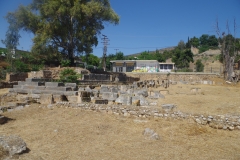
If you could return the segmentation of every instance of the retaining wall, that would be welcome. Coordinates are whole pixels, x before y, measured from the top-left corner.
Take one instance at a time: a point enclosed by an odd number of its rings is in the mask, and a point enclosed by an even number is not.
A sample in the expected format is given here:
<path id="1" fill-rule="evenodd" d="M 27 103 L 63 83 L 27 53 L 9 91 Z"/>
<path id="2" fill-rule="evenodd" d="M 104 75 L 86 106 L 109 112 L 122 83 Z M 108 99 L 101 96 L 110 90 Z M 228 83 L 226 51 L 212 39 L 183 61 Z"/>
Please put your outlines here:
<path id="1" fill-rule="evenodd" d="M 197 82 L 206 80 L 210 80 L 212 78 L 221 77 L 218 74 L 208 73 L 189 72 L 180 72 L 162 73 L 161 72 L 157 73 L 133 73 L 128 72 L 127 75 L 133 77 L 138 77 L 141 81 L 144 80 L 156 80 L 169 79 L 171 81 L 178 81 Z"/>

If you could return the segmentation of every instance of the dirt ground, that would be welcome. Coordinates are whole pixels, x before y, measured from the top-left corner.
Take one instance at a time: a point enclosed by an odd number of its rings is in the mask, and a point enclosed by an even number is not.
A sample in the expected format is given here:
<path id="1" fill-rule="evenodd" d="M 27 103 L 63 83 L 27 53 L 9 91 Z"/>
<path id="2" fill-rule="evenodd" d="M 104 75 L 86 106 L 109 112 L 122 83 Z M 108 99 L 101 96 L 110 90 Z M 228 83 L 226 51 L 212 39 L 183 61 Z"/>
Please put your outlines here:
<path id="1" fill-rule="evenodd" d="M 90 111 L 83 111 L 79 109 L 59 108 L 49 109 L 40 107 L 36 104 L 22 110 L 2 114 L 12 119 L 4 125 L 0 125 L 0 134 L 4 135 L 16 134 L 23 138 L 29 148 L 29 152 L 20 156 L 20 159 L 32 160 L 59 159 L 69 159 L 73 160 L 82 159 L 99 159 L 103 160 L 112 159 L 170 159 L 181 159 L 208 160 L 212 159 L 231 160 L 236 160 L 240 159 L 240 130 L 228 131 L 213 129 L 207 126 L 198 125 L 194 122 L 189 120 L 147 119 L 137 119 L 132 117 L 128 118 L 120 116 L 111 115 L 103 113 Z M 190 113 L 213 114 L 213 115 L 230 113 L 239 115 L 240 111 L 240 100 L 239 102 L 240 90 L 239 85 L 235 86 L 225 84 L 221 85 L 171 85 L 169 89 L 169 95 L 165 95 L 165 99 L 159 99 L 159 104 L 170 103 L 175 103 L 180 111 Z M 160 135 L 160 140 L 147 140 L 142 134 L 145 128 L 150 128 L 156 131 Z M 196 95 L 190 95 L 190 89 L 195 87 L 201 88 L 201 93 Z M 0 89 L 1 94 L 7 92 L 7 89 Z"/>

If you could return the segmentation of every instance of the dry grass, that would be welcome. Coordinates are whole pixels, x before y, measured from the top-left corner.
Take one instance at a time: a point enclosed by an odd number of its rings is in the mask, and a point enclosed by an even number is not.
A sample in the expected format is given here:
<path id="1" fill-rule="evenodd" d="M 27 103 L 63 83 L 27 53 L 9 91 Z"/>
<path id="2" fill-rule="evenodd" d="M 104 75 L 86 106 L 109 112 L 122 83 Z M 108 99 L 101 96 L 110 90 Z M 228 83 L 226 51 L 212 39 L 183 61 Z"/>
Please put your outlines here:
<path id="1" fill-rule="evenodd" d="M 219 114 L 236 114 L 240 115 L 240 103 L 239 99 L 240 95 L 240 88 L 239 84 L 235 86 L 231 85 L 224 84 L 222 85 L 192 85 L 188 84 L 190 85 L 174 85 L 170 86 L 169 91 L 170 95 L 166 95 L 165 99 L 159 99 L 159 104 L 170 103 L 175 103 L 180 111 L 189 113 L 210 114 L 216 115 Z M 199 94 L 194 95 L 190 93 L 191 88 L 201 88 L 201 92 L 199 92 Z"/>
<path id="2" fill-rule="evenodd" d="M 207 126 L 198 125 L 194 122 L 189 120 L 149 119 L 145 119 L 138 121 L 134 118 L 128 118 L 90 111 L 83 111 L 79 109 L 75 109 L 55 108 L 51 110 L 40 108 L 36 105 L 20 110 L 2 114 L 14 120 L 0 126 L 0 134 L 18 134 L 27 144 L 30 152 L 20 156 L 20 159 L 42 159 L 72 159 L 92 159 L 148 159 L 179 159 L 210 160 L 214 159 L 229 160 L 236 160 L 240 159 L 240 133 L 238 130 L 228 131 L 213 129 Z M 177 104 L 179 110 L 190 113 L 213 114 L 224 114 L 228 113 L 235 114 L 240 114 L 240 103 L 239 99 L 240 93 L 239 86 L 225 85 L 214 86 L 206 85 L 172 85 L 169 89 L 170 94 L 164 99 L 159 100 L 159 104 L 168 103 L 173 103 Z M 142 134 L 143 130 L 148 127 L 156 131 L 160 135 L 160 140 L 146 140 Z M 189 95 L 191 87 L 196 87 L 201 88 L 204 94 L 193 95 Z M 0 90 L 0 94 L 6 92 L 8 90 Z M 182 92 L 187 94 L 176 94 L 176 92 Z"/>
<path id="3" fill-rule="evenodd" d="M 16 120 L 0 126 L 0 134 L 16 134 L 21 136 L 26 142 L 31 152 L 20 156 L 21 159 L 205 159 L 240 159 L 239 151 L 240 147 L 239 143 L 240 135 L 240 131 L 225 131 L 212 129 L 206 126 L 199 126 L 190 121 L 155 119 L 144 119 L 148 122 L 136 123 L 134 118 L 127 118 L 119 116 L 115 116 L 102 113 L 87 111 L 82 111 L 79 109 L 71 109 L 55 108 L 52 110 L 40 108 L 37 106 L 32 106 L 28 108 L 23 109 L 25 110 L 6 113 L 3 115 Z M 155 141 L 145 139 L 142 134 L 143 130 L 148 127 L 153 129 L 159 134 L 160 140 Z"/>

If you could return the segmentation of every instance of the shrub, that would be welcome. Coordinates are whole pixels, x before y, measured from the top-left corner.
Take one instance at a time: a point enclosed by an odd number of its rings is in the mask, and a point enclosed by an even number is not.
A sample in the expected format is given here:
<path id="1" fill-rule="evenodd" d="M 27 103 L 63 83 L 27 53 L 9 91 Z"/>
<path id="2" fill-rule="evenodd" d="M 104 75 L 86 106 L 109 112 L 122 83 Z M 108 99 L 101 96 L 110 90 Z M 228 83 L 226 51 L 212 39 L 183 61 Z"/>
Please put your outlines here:
<path id="1" fill-rule="evenodd" d="M 70 68 L 66 68 L 60 72 L 60 81 L 65 82 L 73 83 L 77 83 L 77 79 L 81 77 L 81 75 L 77 73 L 77 72 Z"/>
<path id="2" fill-rule="evenodd" d="M 204 68 L 204 66 L 200 59 L 198 59 L 196 63 L 196 71 L 199 72 L 203 72 Z"/>
<path id="3" fill-rule="evenodd" d="M 16 70 L 16 72 L 29 72 L 30 70 L 28 64 L 25 63 L 19 60 L 17 60 L 14 62 L 14 66 Z"/>
<path id="4" fill-rule="evenodd" d="M 9 63 L 2 61 L 4 62 L 0 62 L 0 67 L 4 68 L 5 69 L 10 66 Z"/>
<path id="5" fill-rule="evenodd" d="M 60 62 L 62 67 L 69 67 L 70 65 L 70 60 L 61 60 L 61 62 Z"/>
<path id="6" fill-rule="evenodd" d="M 43 68 L 43 65 L 32 65 L 31 68 L 32 71 L 38 71 Z"/>

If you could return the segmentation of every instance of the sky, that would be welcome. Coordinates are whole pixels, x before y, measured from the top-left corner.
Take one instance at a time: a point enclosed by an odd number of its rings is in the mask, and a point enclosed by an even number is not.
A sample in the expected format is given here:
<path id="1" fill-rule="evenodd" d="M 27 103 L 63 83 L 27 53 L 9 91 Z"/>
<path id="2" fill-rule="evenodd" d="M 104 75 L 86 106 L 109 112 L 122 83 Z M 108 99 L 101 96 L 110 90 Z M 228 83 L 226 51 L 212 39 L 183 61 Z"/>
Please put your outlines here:
<path id="1" fill-rule="evenodd" d="M 233 20 L 236 19 L 237 27 L 237 33 L 236 37 L 240 38 L 240 0 L 147 0 L 110 0 L 111 6 L 116 13 L 120 16 L 120 22 L 117 26 L 105 22 L 105 30 L 104 28 L 99 36 L 98 34 L 99 41 L 97 46 L 93 48 L 93 54 L 99 57 L 103 56 L 103 45 L 101 42 L 102 34 L 106 35 L 110 41 L 107 50 L 107 54 L 114 54 L 120 51 L 124 53 L 124 55 L 128 55 L 145 51 L 155 51 L 156 49 L 160 49 L 168 47 L 176 46 L 180 40 L 187 42 L 188 38 L 197 37 L 199 37 L 203 34 L 216 35 L 215 25 L 217 18 L 221 32 L 226 32 L 226 22 L 228 20 L 231 33 L 233 33 Z M 9 25 L 3 17 L 9 12 L 15 11 L 20 4 L 25 5 L 30 4 L 32 0 L 0 0 L 0 40 L 5 39 L 5 34 Z M 23 50 L 31 50 L 33 36 L 31 33 L 21 32 L 20 45 L 16 48 Z M 0 43 L 0 47 L 6 47 L 1 42 Z"/>

